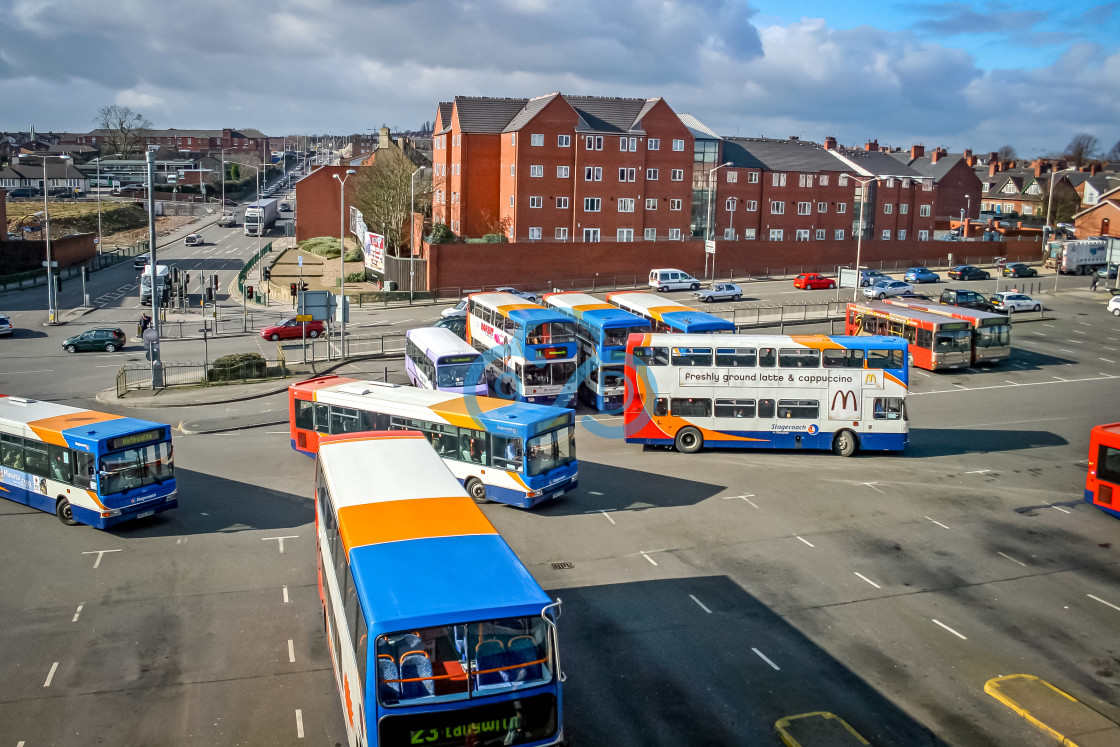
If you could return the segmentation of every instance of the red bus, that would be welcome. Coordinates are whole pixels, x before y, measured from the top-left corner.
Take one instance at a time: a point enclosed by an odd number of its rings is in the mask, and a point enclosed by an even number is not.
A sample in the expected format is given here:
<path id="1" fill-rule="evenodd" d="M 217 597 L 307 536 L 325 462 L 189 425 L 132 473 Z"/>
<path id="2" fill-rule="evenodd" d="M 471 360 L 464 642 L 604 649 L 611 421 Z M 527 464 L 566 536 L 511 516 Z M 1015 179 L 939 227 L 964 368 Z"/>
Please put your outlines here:
<path id="1" fill-rule="evenodd" d="M 996 363 L 1009 360 L 1011 352 L 1011 325 L 1009 317 L 1005 314 L 978 310 L 921 299 L 895 297 L 884 300 L 888 303 L 920 311 L 939 314 L 970 322 L 973 333 L 973 341 L 971 353 L 971 364 L 986 363 Z"/>
<path id="2" fill-rule="evenodd" d="M 1120 422 L 1095 426 L 1091 431 L 1088 461 L 1088 471 L 1085 489 L 1085 501 L 1120 519 Z"/>
<path id="3" fill-rule="evenodd" d="M 969 367 L 971 361 L 972 341 L 972 330 L 970 322 L 924 311 L 920 311 L 878 301 L 848 302 L 845 329 L 845 335 L 873 335 L 902 337 L 909 342 L 909 364 L 927 370 L 937 370 Z"/>

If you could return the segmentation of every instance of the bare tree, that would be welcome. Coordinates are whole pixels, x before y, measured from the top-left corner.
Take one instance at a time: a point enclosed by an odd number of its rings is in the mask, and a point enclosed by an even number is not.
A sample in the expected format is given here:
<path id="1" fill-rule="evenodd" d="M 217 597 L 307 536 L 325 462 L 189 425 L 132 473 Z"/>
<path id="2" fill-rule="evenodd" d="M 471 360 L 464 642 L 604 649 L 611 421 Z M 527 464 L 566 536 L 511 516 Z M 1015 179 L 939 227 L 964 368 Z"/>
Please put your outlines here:
<path id="1" fill-rule="evenodd" d="M 1071 160 L 1073 166 L 1080 167 L 1091 160 L 1099 149 L 1099 140 L 1093 135 L 1085 133 L 1075 135 L 1066 149 L 1065 156 Z"/>
<path id="2" fill-rule="evenodd" d="M 365 222 L 371 231 L 383 231 L 391 254 L 400 256 L 402 248 L 407 247 L 410 241 L 410 222 L 409 217 L 414 193 L 416 212 L 425 215 L 429 214 L 431 202 L 431 179 L 419 174 L 413 183 L 413 174 L 417 168 L 413 161 L 396 149 L 384 149 L 379 152 L 372 166 L 360 169 L 354 177 L 354 204 L 362 211 Z"/>
<path id="3" fill-rule="evenodd" d="M 997 158 L 1002 161 L 1007 161 L 1014 160 L 1018 157 L 1015 148 L 1010 145 L 1004 145 L 997 150 Z"/>
<path id="4" fill-rule="evenodd" d="M 102 155 L 118 154 L 127 159 L 142 151 L 143 138 L 152 127 L 151 121 L 127 107 L 114 104 L 101 107 L 94 118 L 96 126 L 105 131 Z"/>
<path id="5" fill-rule="evenodd" d="M 1109 162 L 1112 163 L 1120 162 L 1120 141 L 1117 141 L 1104 158 Z"/>

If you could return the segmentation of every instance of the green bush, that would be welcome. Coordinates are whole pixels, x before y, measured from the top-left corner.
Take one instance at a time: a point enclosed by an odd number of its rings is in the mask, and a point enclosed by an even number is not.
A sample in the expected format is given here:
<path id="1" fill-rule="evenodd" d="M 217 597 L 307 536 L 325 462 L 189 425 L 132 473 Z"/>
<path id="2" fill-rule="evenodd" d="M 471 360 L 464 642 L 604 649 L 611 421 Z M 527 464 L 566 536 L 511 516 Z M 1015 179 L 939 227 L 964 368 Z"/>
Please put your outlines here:
<path id="1" fill-rule="evenodd" d="M 352 249 L 346 252 L 345 259 L 346 262 L 355 262 L 364 260 L 364 252 L 360 249 Z"/>
<path id="2" fill-rule="evenodd" d="M 429 244 L 447 244 L 456 243 L 460 240 L 445 223 L 438 223 L 433 226 L 432 232 L 428 238 Z"/>
<path id="3" fill-rule="evenodd" d="M 366 281 L 366 275 L 364 271 L 359 272 L 353 272 L 347 273 L 345 279 L 347 283 L 358 283 Z"/>
<path id="4" fill-rule="evenodd" d="M 206 377 L 208 382 L 219 382 L 236 381 L 255 378 L 264 378 L 267 373 L 267 361 L 258 353 L 242 353 L 222 356 L 215 360 L 208 371 Z"/>
<path id="5" fill-rule="evenodd" d="M 507 243 L 508 241 L 507 237 L 503 234 L 497 233 L 491 233 L 483 236 L 482 239 L 483 243 Z"/>
<path id="6" fill-rule="evenodd" d="M 338 258 L 341 254 L 339 238 L 321 236 L 305 240 L 299 244 L 298 248 L 303 251 L 309 252 L 328 259 Z"/>

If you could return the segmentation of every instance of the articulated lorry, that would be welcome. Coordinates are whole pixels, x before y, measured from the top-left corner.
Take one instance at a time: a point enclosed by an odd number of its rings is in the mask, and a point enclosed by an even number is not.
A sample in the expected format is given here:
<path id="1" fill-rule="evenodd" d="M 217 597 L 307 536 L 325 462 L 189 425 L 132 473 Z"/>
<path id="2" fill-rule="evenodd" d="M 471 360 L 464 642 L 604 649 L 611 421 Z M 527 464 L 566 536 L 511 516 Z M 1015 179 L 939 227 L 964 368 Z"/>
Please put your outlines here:
<path id="1" fill-rule="evenodd" d="M 243 219 L 244 235 L 249 236 L 264 236 L 279 217 L 278 200 L 274 199 L 264 199 L 254 202 L 245 208 Z"/>
<path id="2" fill-rule="evenodd" d="M 1048 242 L 1044 264 L 1046 268 L 1055 269 L 1063 273 L 1082 275 L 1093 273 L 1108 262 L 1107 242 L 1100 239 L 1083 239 L 1077 240 Z"/>

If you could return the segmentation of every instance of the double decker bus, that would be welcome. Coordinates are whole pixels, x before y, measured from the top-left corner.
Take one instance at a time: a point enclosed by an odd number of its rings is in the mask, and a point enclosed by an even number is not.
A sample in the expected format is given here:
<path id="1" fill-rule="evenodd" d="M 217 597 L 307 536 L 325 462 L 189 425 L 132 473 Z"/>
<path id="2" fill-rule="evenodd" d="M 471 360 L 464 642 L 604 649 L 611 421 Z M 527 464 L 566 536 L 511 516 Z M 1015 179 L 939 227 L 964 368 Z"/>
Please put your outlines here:
<path id="1" fill-rule="evenodd" d="M 1095 426 L 1091 431 L 1088 458 L 1088 470 L 1084 495 L 1085 501 L 1120 519 L 1120 422 Z"/>
<path id="2" fill-rule="evenodd" d="M 578 369 L 584 376 L 578 395 L 599 411 L 616 410 L 623 404 L 624 380 L 623 370 L 627 340 L 630 334 L 650 331 L 650 322 L 583 292 L 556 292 L 543 295 L 542 303 L 575 320 L 578 343 Z"/>
<path id="3" fill-rule="evenodd" d="M 0 394 L 0 495 L 9 500 L 54 514 L 66 525 L 84 524 L 103 529 L 133 519 L 142 518 L 177 507 L 177 494 L 170 429 L 168 425 L 25 398 Z"/>
<path id="4" fill-rule="evenodd" d="M 969 367 L 972 354 L 972 328 L 969 322 L 926 311 L 922 311 L 877 301 L 848 302 L 845 329 L 846 335 L 899 336 L 909 342 L 909 364 L 930 371 Z"/>
<path id="5" fill-rule="evenodd" d="M 858 450 L 902 451 L 908 442 L 908 420 L 904 403 L 908 389 L 907 342 L 897 337 L 852 337 L 813 335 L 707 335 L 651 334 L 630 336 L 626 372 L 627 395 L 624 422 L 626 442 L 674 447 L 687 454 L 706 446 L 745 448 L 828 449 L 848 457 Z"/>
<path id="6" fill-rule="evenodd" d="M 485 354 L 488 375 L 495 394 L 504 398 L 527 402 L 567 406 L 572 403 L 578 383 L 576 372 L 577 349 L 575 323 L 563 315 L 510 293 L 474 293 L 468 296 L 467 315 L 467 341 L 477 350 Z"/>
<path id="7" fill-rule="evenodd" d="M 578 486 L 578 463 L 576 459 L 574 413 L 569 409 L 437 391 L 387 383 L 324 375 L 289 386 L 289 416 L 292 449 L 313 457 L 323 436 L 373 430 L 413 430 L 421 432 L 431 443 L 450 470 L 478 503 L 491 500 L 524 508 L 528 508 L 570 492 Z"/>
<path id="8" fill-rule="evenodd" d="M 884 299 L 888 303 L 916 310 L 938 314 L 969 322 L 973 333 L 970 360 L 971 365 L 982 363 L 997 363 L 1011 359 L 1011 325 L 1009 315 L 945 304 L 922 299 L 913 299 L 902 297 Z"/>
<path id="9" fill-rule="evenodd" d="M 485 379 L 485 365 L 481 354 L 450 330 L 438 327 L 423 327 L 407 330 L 406 335 L 405 367 L 409 380 L 414 386 L 442 391 L 479 395 L 486 395 L 488 391 Z"/>
<path id="10" fill-rule="evenodd" d="M 327 436 L 319 446 L 314 487 L 319 590 L 332 665 L 350 745 L 422 745 L 478 747 L 553 745 L 563 740 L 560 663 L 556 625 L 561 600 L 551 600 L 418 432 L 396 431 Z"/>
<path id="11" fill-rule="evenodd" d="M 690 334 L 705 333 L 736 333 L 736 328 L 733 322 L 668 299 L 656 293 L 644 291 L 620 291 L 607 295 L 607 301 L 616 306 L 649 321 L 654 332 L 686 333 Z"/>

